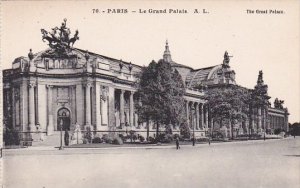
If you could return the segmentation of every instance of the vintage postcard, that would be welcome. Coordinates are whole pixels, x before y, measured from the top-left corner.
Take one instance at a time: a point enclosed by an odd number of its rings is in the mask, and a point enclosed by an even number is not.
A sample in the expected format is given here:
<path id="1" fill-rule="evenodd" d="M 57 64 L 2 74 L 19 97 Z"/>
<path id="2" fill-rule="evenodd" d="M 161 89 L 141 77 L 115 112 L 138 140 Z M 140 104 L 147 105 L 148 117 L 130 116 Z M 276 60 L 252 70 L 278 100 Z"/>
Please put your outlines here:
<path id="1" fill-rule="evenodd" d="M 231 187 L 295 188 L 300 186 L 300 45 L 299 41 L 300 19 L 299 1 L 293 0 L 281 1 L 277 0 L 181 1 L 146 0 L 136 1 L 105 0 L 101 1 L 1 1 L 0 35 L 1 39 L 0 55 L 1 71 L 0 104 L 1 140 L 1 184 L 3 188 L 98 187 L 121 187 L 125 188 L 146 187 L 179 187 Z"/>

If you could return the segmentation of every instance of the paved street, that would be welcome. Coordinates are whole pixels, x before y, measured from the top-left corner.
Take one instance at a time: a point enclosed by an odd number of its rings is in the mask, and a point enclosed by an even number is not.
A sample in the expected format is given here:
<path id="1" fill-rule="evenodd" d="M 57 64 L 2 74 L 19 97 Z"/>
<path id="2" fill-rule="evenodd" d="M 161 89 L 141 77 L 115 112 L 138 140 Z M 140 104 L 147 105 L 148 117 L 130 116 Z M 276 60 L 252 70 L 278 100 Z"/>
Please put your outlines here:
<path id="1" fill-rule="evenodd" d="M 195 147 L 189 146 L 182 146 L 180 150 L 176 150 L 174 146 L 150 148 L 131 148 L 89 149 L 68 149 L 61 151 L 55 150 L 51 148 L 39 149 L 31 149 L 5 150 L 4 155 L 5 180 L 4 187 L 9 188 L 60 187 L 64 188 L 71 187 L 119 187 L 125 188 L 129 187 L 158 188 L 181 188 L 185 187 L 190 188 L 194 187 L 231 188 L 249 187 L 254 188 L 280 188 L 284 187 L 289 188 L 298 188 L 300 184 L 300 137 L 295 139 L 291 138 L 279 140 L 256 141 L 252 141 L 232 143 L 221 143 L 209 145 L 203 144 Z"/>

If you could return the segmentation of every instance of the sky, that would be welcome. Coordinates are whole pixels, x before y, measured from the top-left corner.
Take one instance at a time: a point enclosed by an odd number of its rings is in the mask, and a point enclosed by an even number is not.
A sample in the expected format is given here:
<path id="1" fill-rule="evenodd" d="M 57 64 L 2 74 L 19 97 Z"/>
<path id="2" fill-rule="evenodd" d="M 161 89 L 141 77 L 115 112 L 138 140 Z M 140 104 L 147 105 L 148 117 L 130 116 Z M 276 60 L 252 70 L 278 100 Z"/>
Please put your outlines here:
<path id="1" fill-rule="evenodd" d="M 158 60 L 162 58 L 166 39 L 168 40 L 172 57 L 175 62 L 189 66 L 196 69 L 221 64 L 225 50 L 233 56 L 230 62 L 230 66 L 236 73 L 236 82 L 244 87 L 251 88 L 255 86 L 259 70 L 263 71 L 264 81 L 268 86 L 272 104 L 276 97 L 285 101 L 284 106 L 288 107 L 290 114 L 290 122 L 300 122 L 300 88 L 299 27 L 300 21 L 299 12 L 299 2 L 294 0 L 280 1 L 275 0 L 271 1 L 220 1 L 103 1 L 67 1 L 63 2 L 57 1 L 52 2 L 44 1 L 17 1 L 11 2 L 1 1 L 1 69 L 11 68 L 11 64 L 15 58 L 27 55 L 31 47 L 34 53 L 47 49 L 47 43 L 42 41 L 41 28 L 49 31 L 56 26 L 60 26 L 64 18 L 67 18 L 67 25 L 71 30 L 72 36 L 78 28 L 80 39 L 75 43 L 74 47 L 141 65 L 148 65 L 153 59 Z M 189 13 L 149 13 L 153 10 L 165 10 L 185 10 Z M 123 13 L 108 13 L 108 9 L 114 10 L 121 9 Z M 271 14 L 270 10 L 282 11 L 282 14 Z M 98 9 L 100 13 L 93 13 L 93 9 Z M 253 14 L 247 13 L 247 10 L 253 10 Z M 195 8 L 201 13 L 194 13 Z M 208 13 L 202 13 L 203 9 Z M 262 13 L 266 10 L 267 14 Z"/>

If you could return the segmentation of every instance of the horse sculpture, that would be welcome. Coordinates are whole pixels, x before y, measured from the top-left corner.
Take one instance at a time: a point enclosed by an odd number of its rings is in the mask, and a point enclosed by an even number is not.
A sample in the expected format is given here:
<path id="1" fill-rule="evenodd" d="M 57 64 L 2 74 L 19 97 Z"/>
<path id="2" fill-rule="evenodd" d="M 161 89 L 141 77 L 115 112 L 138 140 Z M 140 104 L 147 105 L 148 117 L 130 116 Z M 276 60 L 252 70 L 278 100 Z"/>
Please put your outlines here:
<path id="1" fill-rule="evenodd" d="M 57 43 L 60 41 L 58 39 L 52 36 L 52 37 L 47 34 L 49 34 L 46 30 L 42 29 L 41 28 L 42 35 L 43 33 L 42 39 L 45 43 L 45 39 L 46 40 L 50 43 L 48 44 L 50 47 L 56 44 L 53 43 Z"/>
<path id="2" fill-rule="evenodd" d="M 70 33 L 71 33 L 70 29 L 66 27 L 66 19 L 64 19 L 64 21 L 61 26 L 62 27 L 55 27 L 49 32 L 44 29 L 41 29 L 42 37 L 43 42 L 48 41 L 48 45 L 57 52 L 61 53 L 65 53 L 71 51 L 71 46 L 72 48 L 76 40 L 80 40 L 79 39 L 78 33 L 79 34 L 78 30 L 77 30 L 72 38 L 70 38 Z"/>
<path id="3" fill-rule="evenodd" d="M 68 46 L 72 45 L 72 48 L 76 40 L 79 40 L 78 34 L 79 34 L 78 30 L 76 30 L 74 36 L 69 40 L 68 45 Z"/>

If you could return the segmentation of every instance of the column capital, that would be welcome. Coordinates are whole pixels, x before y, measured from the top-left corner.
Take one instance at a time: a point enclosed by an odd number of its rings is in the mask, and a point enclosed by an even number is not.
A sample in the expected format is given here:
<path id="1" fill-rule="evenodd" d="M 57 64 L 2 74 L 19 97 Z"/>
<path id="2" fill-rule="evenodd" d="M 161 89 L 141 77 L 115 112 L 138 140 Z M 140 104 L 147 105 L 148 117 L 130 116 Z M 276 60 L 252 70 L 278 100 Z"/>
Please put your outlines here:
<path id="1" fill-rule="evenodd" d="M 46 88 L 51 89 L 55 86 L 47 84 L 46 87 Z"/>
<path id="2" fill-rule="evenodd" d="M 123 94 L 124 94 L 126 90 L 120 89 L 122 95 Z"/>
<path id="3" fill-rule="evenodd" d="M 92 87 L 92 83 L 88 82 L 85 82 L 87 83 L 84 83 L 84 87 L 88 88 Z"/>
<path id="4" fill-rule="evenodd" d="M 34 82 L 32 82 L 27 85 L 31 88 L 32 88 L 36 87 L 36 83 Z"/>

